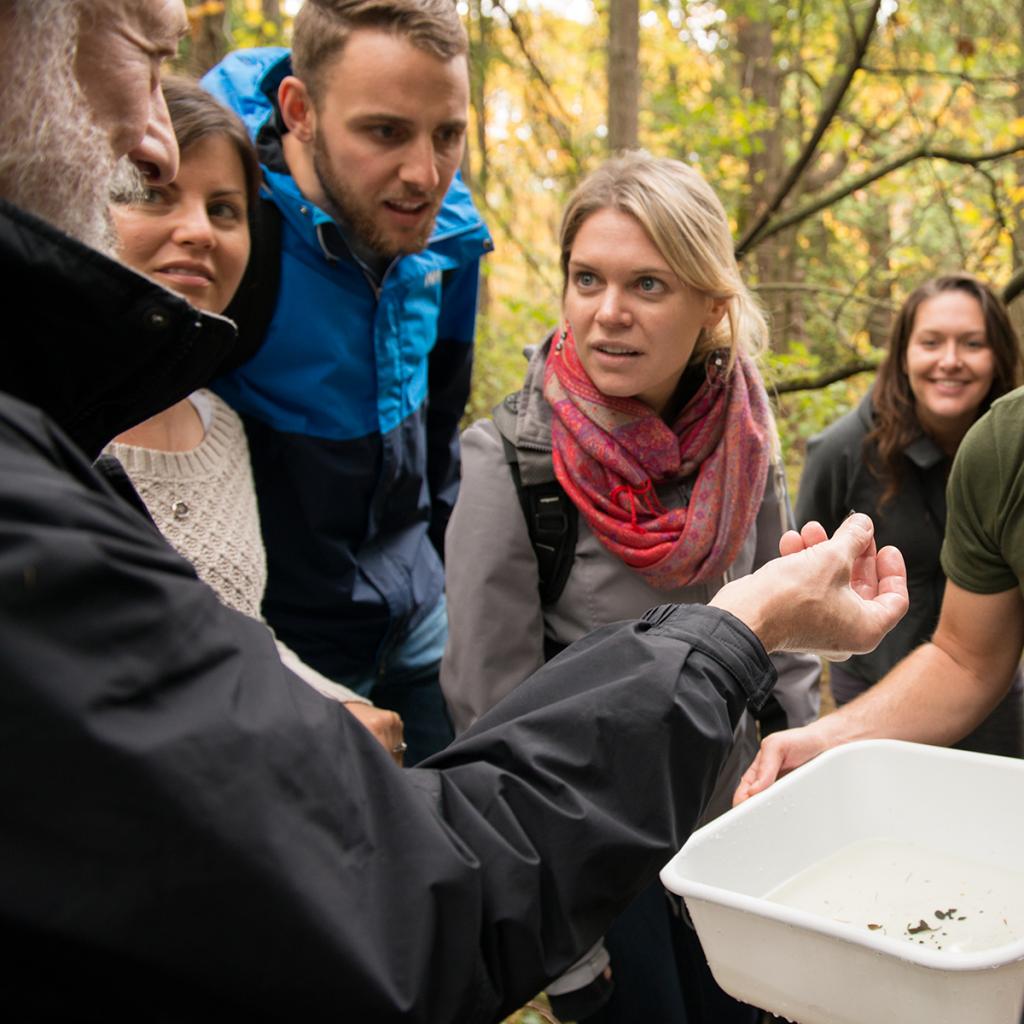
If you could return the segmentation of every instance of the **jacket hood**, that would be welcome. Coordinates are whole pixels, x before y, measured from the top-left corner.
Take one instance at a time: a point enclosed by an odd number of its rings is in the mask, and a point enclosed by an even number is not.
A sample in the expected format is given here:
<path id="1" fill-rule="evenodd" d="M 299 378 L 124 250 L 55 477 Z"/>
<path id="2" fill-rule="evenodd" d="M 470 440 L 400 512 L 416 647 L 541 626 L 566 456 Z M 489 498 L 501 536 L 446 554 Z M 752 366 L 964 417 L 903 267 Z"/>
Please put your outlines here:
<path id="1" fill-rule="evenodd" d="M 225 318 L 199 312 L 185 300 L 19 208 L 0 200 L 0 261 L 9 307 L 25 310 L 22 328 L 9 328 L 0 389 L 47 412 L 91 459 L 115 436 L 173 404 L 210 380 L 235 341 L 235 326 Z"/>
<path id="2" fill-rule="evenodd" d="M 275 130 L 276 97 L 281 80 L 293 73 L 289 50 L 280 46 L 234 51 L 203 77 L 201 85 L 240 116 L 254 141 L 259 141 L 260 132 Z M 464 243 L 466 234 L 473 234 L 480 247 L 474 255 L 492 250 L 493 243 L 481 217 L 474 206 L 471 194 L 457 172 L 440 210 L 430 242 L 431 249 L 443 248 L 454 237 Z"/>
<path id="3" fill-rule="evenodd" d="M 554 335 L 552 331 L 540 345 L 529 345 L 524 352 L 529 362 L 522 389 L 513 396 L 516 416 L 516 444 L 534 450 L 550 453 L 552 449 L 551 431 L 552 427 L 552 410 L 543 394 L 545 364 Z"/>
<path id="4" fill-rule="evenodd" d="M 290 50 L 281 46 L 238 50 L 231 53 L 204 76 L 201 83 L 209 92 L 239 115 L 253 139 L 256 140 L 265 126 L 272 122 L 279 85 L 285 77 L 292 74 Z"/>

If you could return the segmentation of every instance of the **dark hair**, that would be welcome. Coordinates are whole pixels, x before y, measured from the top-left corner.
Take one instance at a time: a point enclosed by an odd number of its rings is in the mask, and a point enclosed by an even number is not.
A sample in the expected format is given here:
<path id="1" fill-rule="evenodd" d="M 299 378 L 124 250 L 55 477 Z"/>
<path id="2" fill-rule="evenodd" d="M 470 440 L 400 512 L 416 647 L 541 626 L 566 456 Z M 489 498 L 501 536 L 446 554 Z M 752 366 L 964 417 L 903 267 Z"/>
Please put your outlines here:
<path id="1" fill-rule="evenodd" d="M 321 99 L 326 66 L 341 54 L 352 32 L 361 29 L 376 29 L 407 38 L 415 47 L 446 62 L 468 52 L 468 40 L 454 0 L 306 0 L 295 19 L 293 32 L 292 65 L 296 76 L 304 82 L 315 103 Z"/>
<path id="2" fill-rule="evenodd" d="M 986 284 L 966 273 L 955 273 L 930 279 L 921 285 L 905 300 L 891 328 L 886 358 L 878 370 L 873 393 L 874 425 L 863 441 L 865 456 L 876 477 L 885 485 L 881 501 L 883 505 L 892 500 L 900 490 L 905 468 L 904 448 L 923 432 L 915 411 L 915 401 L 905 367 L 908 345 L 919 307 L 927 300 L 945 292 L 961 291 L 978 301 L 985 323 L 985 337 L 994 354 L 995 370 L 992 384 L 976 415 L 981 416 L 996 398 L 1021 384 L 1022 365 L 1019 339 L 1003 304 Z"/>
<path id="3" fill-rule="evenodd" d="M 240 159 L 244 174 L 248 203 L 251 208 L 256 201 L 261 179 L 260 167 L 255 149 L 242 122 L 235 113 L 223 105 L 193 80 L 178 76 L 167 76 L 162 79 L 162 88 L 179 148 L 183 155 L 193 146 L 210 136 L 223 136 L 232 144 Z"/>

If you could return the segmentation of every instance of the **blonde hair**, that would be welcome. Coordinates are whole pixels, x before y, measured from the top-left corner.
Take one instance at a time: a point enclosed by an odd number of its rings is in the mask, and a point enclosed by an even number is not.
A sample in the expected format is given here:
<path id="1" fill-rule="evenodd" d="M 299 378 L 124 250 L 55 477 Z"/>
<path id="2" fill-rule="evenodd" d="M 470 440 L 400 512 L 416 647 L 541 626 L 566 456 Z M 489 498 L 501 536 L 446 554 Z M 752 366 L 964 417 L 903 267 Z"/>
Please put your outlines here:
<path id="1" fill-rule="evenodd" d="M 767 345 L 768 327 L 760 305 L 742 281 L 733 248 L 733 241 L 725 209 L 712 189 L 696 170 L 681 162 L 666 158 L 657 158 L 644 151 L 631 151 L 611 159 L 585 178 L 571 196 L 563 216 L 559 236 L 564 290 L 568 281 L 568 266 L 572 246 L 583 223 L 593 214 L 610 207 L 633 217 L 643 228 L 677 277 L 694 290 L 726 303 L 726 314 L 715 328 L 701 331 L 692 360 L 704 359 L 713 351 L 727 349 L 730 368 L 739 352 L 755 358 Z"/>

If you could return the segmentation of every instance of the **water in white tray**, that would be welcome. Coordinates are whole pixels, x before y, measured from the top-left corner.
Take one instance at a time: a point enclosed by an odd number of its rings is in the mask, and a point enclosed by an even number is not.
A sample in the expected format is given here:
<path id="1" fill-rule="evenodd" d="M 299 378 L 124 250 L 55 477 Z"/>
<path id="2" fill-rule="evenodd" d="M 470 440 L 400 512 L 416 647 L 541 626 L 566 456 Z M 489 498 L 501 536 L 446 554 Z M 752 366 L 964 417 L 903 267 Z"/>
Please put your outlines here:
<path id="1" fill-rule="evenodd" d="M 1024 873 L 1001 869 L 903 841 L 870 839 L 853 843 L 805 869 L 766 895 L 766 899 L 842 922 L 929 949 L 957 952 L 984 950 L 1010 943 L 1024 935 Z"/>

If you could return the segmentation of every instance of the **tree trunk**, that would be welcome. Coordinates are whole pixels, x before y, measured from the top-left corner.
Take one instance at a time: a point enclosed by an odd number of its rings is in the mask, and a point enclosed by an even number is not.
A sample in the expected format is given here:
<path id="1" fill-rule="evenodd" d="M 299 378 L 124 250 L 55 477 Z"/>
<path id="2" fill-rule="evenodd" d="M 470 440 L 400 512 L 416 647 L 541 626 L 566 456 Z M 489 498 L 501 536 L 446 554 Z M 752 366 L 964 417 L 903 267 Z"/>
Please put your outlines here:
<path id="1" fill-rule="evenodd" d="M 869 247 L 871 261 L 875 269 L 872 273 L 868 283 L 868 294 L 879 303 L 870 307 L 866 325 L 872 347 L 884 350 L 887 346 L 892 317 L 888 310 L 892 300 L 892 279 L 890 267 L 890 253 L 892 246 L 892 235 L 888 208 L 879 208 L 878 214 L 866 228 L 865 232 Z"/>
<path id="2" fill-rule="evenodd" d="M 204 74 L 221 60 L 229 50 L 228 21 L 230 16 L 228 3 L 211 5 L 192 3 L 191 8 L 208 8 L 190 18 L 192 47 L 190 64 L 192 73 L 198 77 Z"/>
<path id="3" fill-rule="evenodd" d="M 486 85 L 491 45 L 491 17 L 483 12 L 481 0 L 470 0 L 468 21 L 470 81 L 470 104 L 473 114 L 473 135 L 468 137 L 462 165 L 463 179 L 477 197 L 481 205 L 486 208 L 490 176 L 487 136 Z M 481 272 L 478 300 L 478 317 L 485 319 L 489 314 L 490 294 L 488 277 Z M 474 149 L 477 157 L 475 168 L 473 159 Z"/>
<path id="4" fill-rule="evenodd" d="M 781 76 L 775 62 L 771 22 L 746 16 L 739 20 L 737 38 L 741 93 L 755 104 L 764 107 L 767 126 L 754 134 L 748 174 L 749 197 L 739 216 L 740 234 L 767 206 L 783 175 L 784 159 L 780 104 L 781 98 Z M 747 270 L 760 284 L 771 284 L 799 279 L 793 243 L 796 231 L 789 230 L 760 242 L 746 259 Z M 803 332 L 801 304 L 793 301 L 792 295 L 784 291 L 769 290 L 764 296 L 771 323 L 772 348 L 785 348 L 784 341 L 800 338 Z"/>
<path id="5" fill-rule="evenodd" d="M 609 0 L 608 63 L 608 148 L 611 153 L 638 147 L 639 69 L 639 0 Z"/>
<path id="6" fill-rule="evenodd" d="M 1017 278 L 1024 270 L 1024 204 L 1015 200 L 1009 220 L 1011 225 L 1013 277 Z M 1019 282 L 1015 280 L 1013 284 L 1011 299 L 1008 305 L 1011 321 L 1018 332 L 1024 336 L 1024 292 L 1019 290 Z M 1016 93 L 1013 100 L 1016 117 L 1024 117 L 1024 65 L 1021 65 L 1016 76 Z M 1018 0 L 1016 7 L 1016 15 L 1018 38 L 1018 46 L 1024 46 L 1024 0 Z M 1013 161 L 1018 188 L 1024 184 L 1024 157 L 1019 156 Z"/>
<path id="7" fill-rule="evenodd" d="M 1021 219 L 1024 214 L 1024 204 L 1015 201 L 1011 222 L 1014 226 L 1012 231 L 1013 249 L 1013 269 L 1017 271 L 1024 267 L 1024 224 Z M 1014 99 L 1014 108 L 1017 118 L 1024 117 L 1024 64 L 1021 64 L 1017 73 L 1016 92 Z M 1018 0 L 1017 12 L 1018 47 L 1024 47 L 1024 0 Z M 1024 184 L 1024 157 L 1019 157 L 1014 161 L 1018 187 Z"/>

